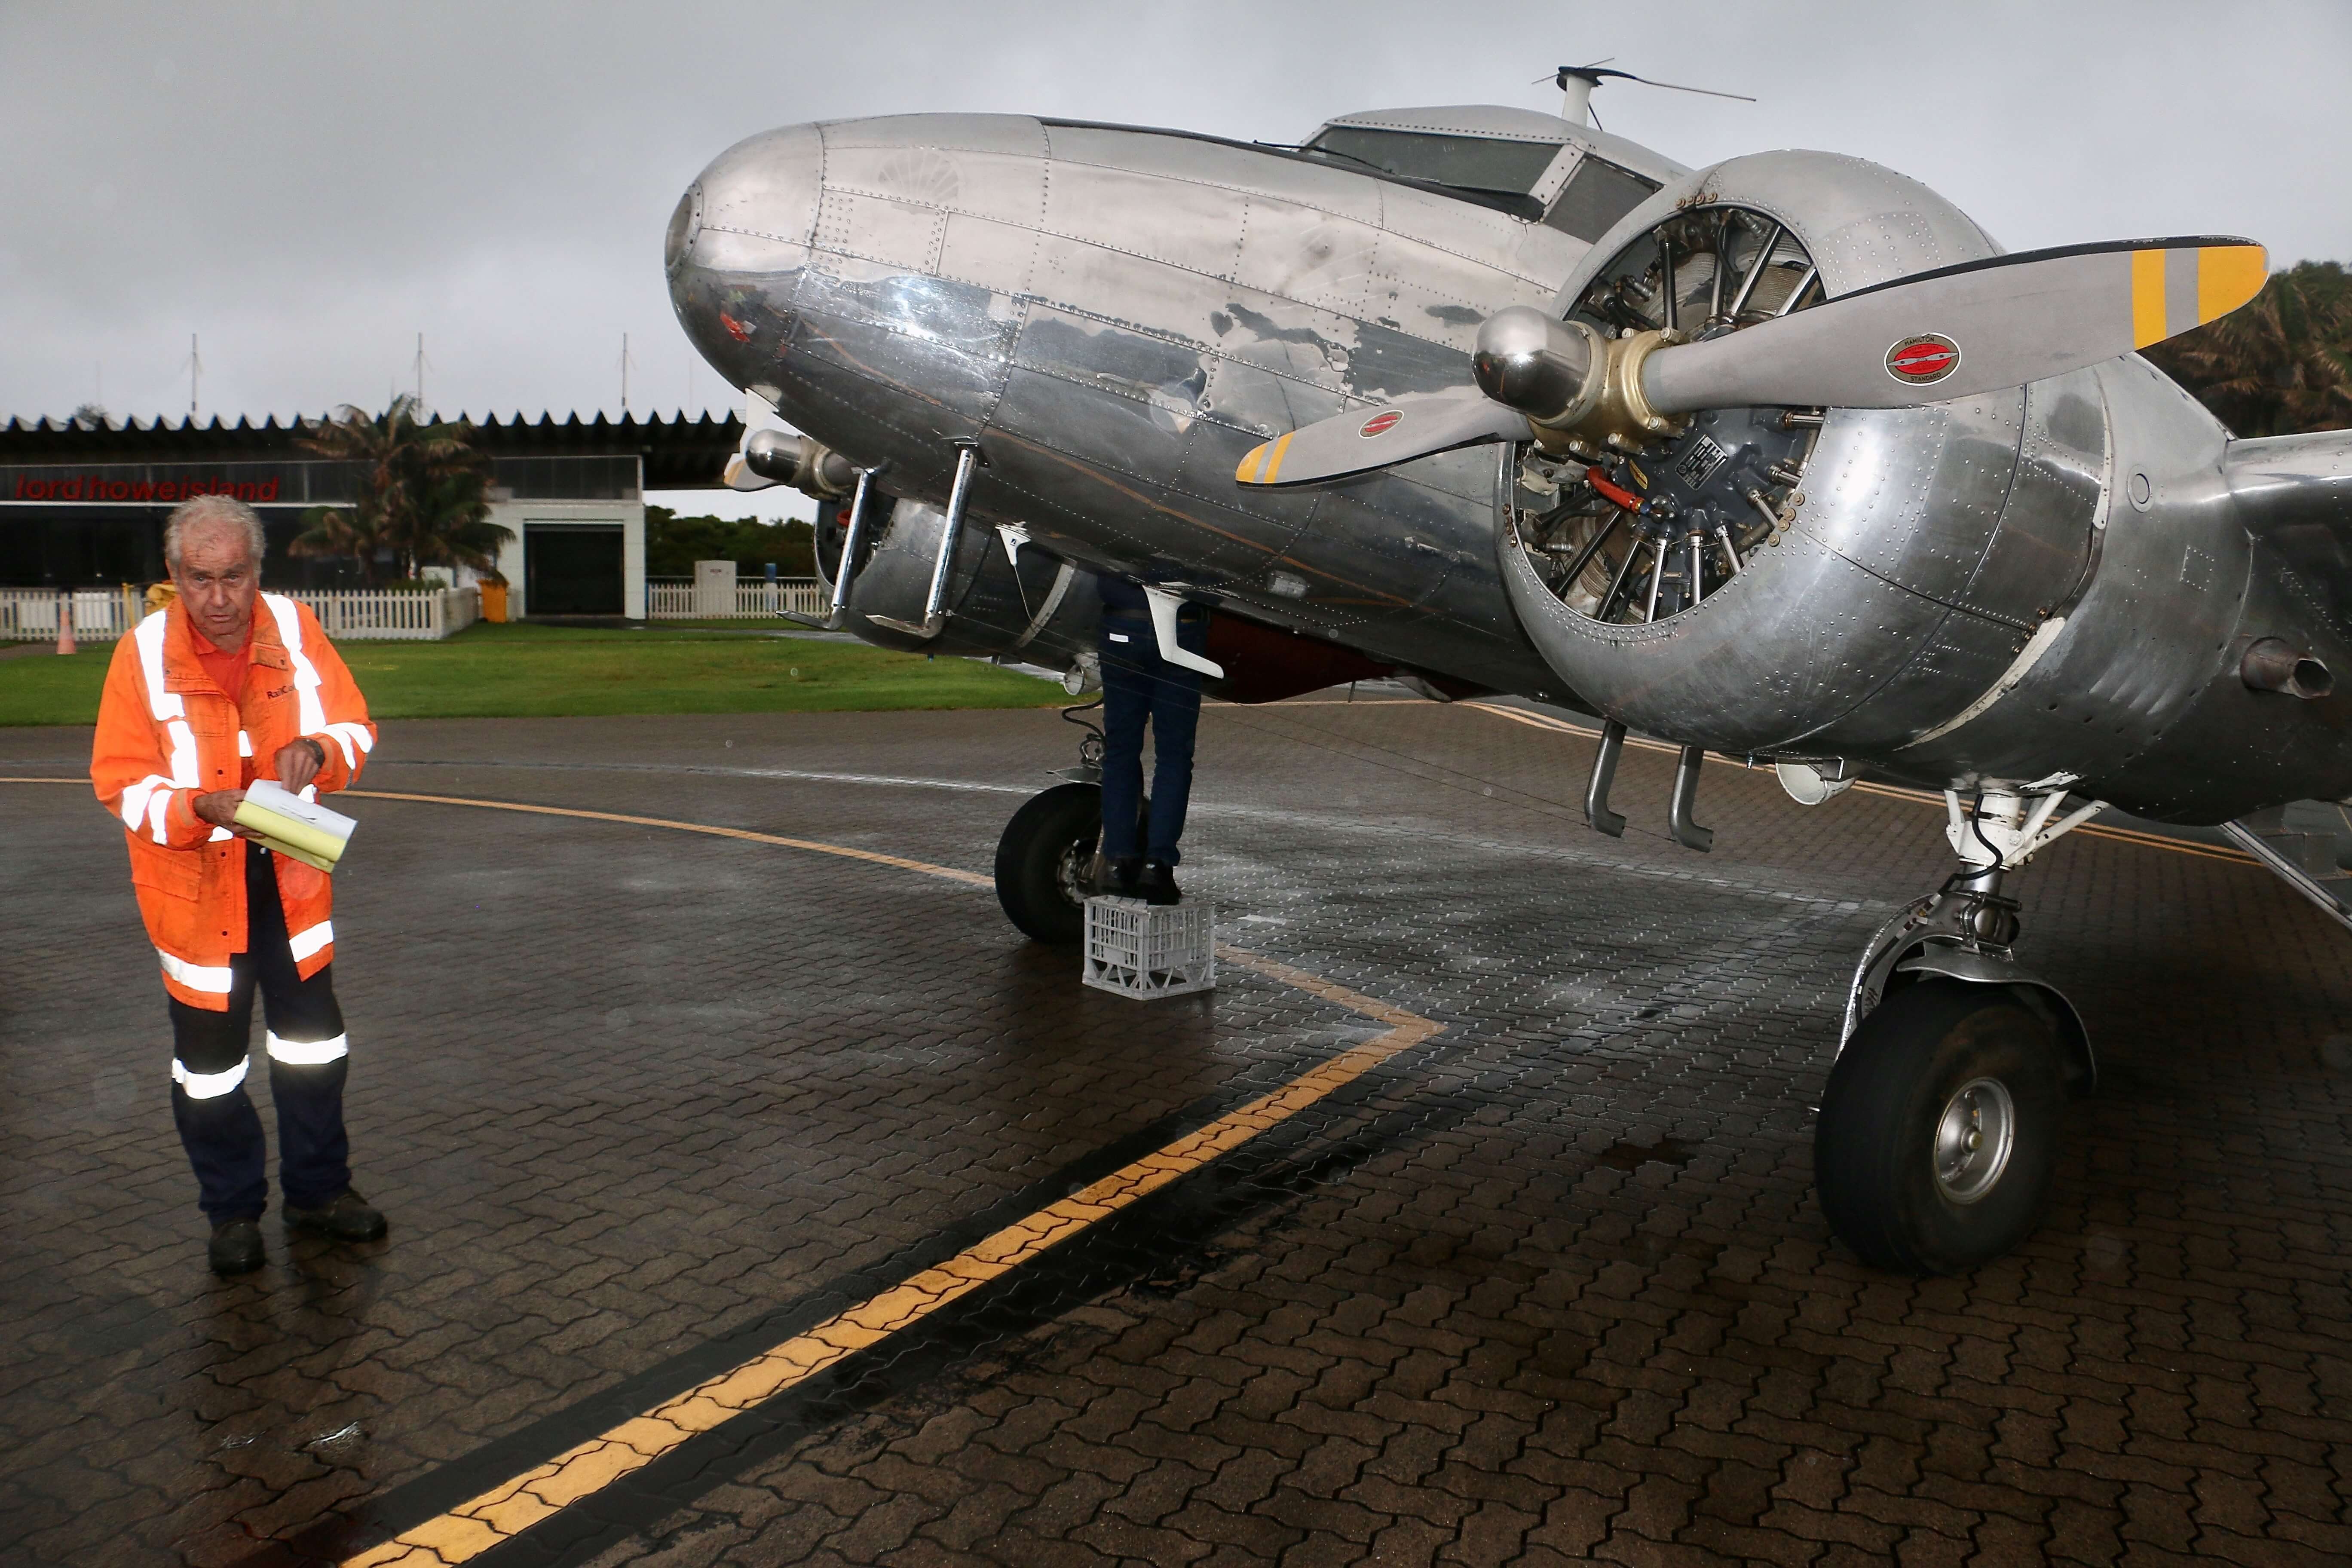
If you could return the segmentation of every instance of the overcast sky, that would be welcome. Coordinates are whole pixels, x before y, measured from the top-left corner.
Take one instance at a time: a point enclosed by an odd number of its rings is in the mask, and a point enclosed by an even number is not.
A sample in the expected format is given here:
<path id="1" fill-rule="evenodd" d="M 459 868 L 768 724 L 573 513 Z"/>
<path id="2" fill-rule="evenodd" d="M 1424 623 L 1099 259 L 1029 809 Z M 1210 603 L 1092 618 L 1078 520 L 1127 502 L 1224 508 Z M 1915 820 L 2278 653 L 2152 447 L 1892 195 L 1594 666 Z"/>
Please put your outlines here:
<path id="1" fill-rule="evenodd" d="M 1331 114 L 1375 107 L 1481 101 L 1556 110 L 1550 68 L 1604 57 L 1642 74 L 1756 95 L 1753 106 L 1616 83 L 1595 96 L 1603 123 L 1690 165 L 1769 147 L 1830 148 L 1877 160 L 1939 188 L 2011 248 L 2153 234 L 2245 233 L 2271 246 L 2273 261 L 2352 257 L 2352 0 L 2288 3 L 1687 0 L 1682 5 L 1348 0 L 1344 3 L 955 3 L 344 4 L 325 0 L 141 5 L 0 0 L 0 416 L 63 415 L 85 400 L 141 416 L 187 411 L 189 334 L 200 335 L 204 415 L 311 414 L 414 386 L 415 334 L 425 333 L 427 401 L 442 412 L 618 410 L 625 331 L 633 411 L 729 406 L 733 395 L 694 360 L 670 313 L 658 259 L 663 226 L 680 192 L 716 153 L 749 132 L 803 120 L 939 110 L 1024 111 L 1295 142 Z"/>

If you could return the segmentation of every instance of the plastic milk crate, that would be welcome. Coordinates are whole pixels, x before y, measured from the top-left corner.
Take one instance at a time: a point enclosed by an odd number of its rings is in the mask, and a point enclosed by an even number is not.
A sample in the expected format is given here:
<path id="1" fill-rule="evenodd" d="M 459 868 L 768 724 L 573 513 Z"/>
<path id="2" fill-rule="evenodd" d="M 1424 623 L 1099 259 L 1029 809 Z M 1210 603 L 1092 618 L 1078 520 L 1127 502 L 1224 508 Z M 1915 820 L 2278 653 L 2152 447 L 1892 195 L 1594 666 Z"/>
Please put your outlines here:
<path id="1" fill-rule="evenodd" d="M 1083 981 L 1085 984 L 1138 999 L 1152 999 L 1214 989 L 1214 910 L 1209 903 L 1190 901 L 1171 906 L 1151 906 L 1138 899 L 1097 896 L 1087 900 Z"/>

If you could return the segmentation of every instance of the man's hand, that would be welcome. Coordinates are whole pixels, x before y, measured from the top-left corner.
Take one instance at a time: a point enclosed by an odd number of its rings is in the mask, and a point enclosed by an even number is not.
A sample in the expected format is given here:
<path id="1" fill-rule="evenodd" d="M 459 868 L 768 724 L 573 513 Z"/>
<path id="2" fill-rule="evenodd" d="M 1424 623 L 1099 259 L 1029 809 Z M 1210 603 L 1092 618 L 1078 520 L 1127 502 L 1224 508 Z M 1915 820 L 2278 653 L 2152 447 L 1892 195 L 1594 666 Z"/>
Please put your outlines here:
<path id="1" fill-rule="evenodd" d="M 289 792 L 298 794 L 316 778 L 323 764 L 323 754 L 318 743 L 306 738 L 299 738 L 279 748 L 272 760 L 278 782 Z"/>
<path id="2" fill-rule="evenodd" d="M 245 831 L 235 825 L 235 815 L 245 797 L 245 790 L 239 789 L 210 792 L 197 795 L 192 803 L 192 810 L 201 820 L 246 837 Z"/>

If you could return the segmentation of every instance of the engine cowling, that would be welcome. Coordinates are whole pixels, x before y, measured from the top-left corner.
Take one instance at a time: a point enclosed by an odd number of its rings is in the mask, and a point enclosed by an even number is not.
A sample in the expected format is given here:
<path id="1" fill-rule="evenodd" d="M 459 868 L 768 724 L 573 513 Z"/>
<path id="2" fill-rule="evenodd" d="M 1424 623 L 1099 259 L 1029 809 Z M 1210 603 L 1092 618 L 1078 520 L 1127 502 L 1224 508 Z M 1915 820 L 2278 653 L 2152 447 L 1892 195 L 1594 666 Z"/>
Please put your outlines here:
<path id="1" fill-rule="evenodd" d="M 2247 784 L 2215 759 L 2169 755 L 2166 738 L 2217 682 L 2265 724 L 2323 706 L 2252 695 L 2238 672 L 2251 626 L 2247 539 L 2228 514 L 2221 426 L 2144 362 L 2129 356 L 2027 385 L 1914 408 L 1709 408 L 1664 433 L 1504 449 L 1496 533 L 1500 570 L 1515 610 L 1549 664 L 1580 694 L 1637 729 L 1721 751 L 1789 759 L 1867 758 L 1882 772 L 1928 784 L 2042 778 L 2053 754 L 2071 758 L 2068 782 L 2136 809 L 2210 819 L 2244 807 Z M 1650 333 L 1709 338 L 1895 279 L 1992 256 L 1998 248 L 1970 219 L 1924 185 L 1856 159 L 1821 153 L 1775 153 L 1732 160 L 1667 186 L 1618 224 L 1570 278 L 1553 312 L 1608 341 Z M 2333 664 L 2342 650 L 2308 626 L 2277 632 Z"/>
<path id="2" fill-rule="evenodd" d="M 1008 552 L 994 528 L 969 524 L 959 542 L 950 582 L 950 616 L 939 637 L 928 641 L 873 619 L 920 622 L 946 514 L 923 503 L 877 496 L 849 603 L 851 629 L 863 639 L 893 649 L 1012 659 L 1092 678 L 1101 604 L 1097 575 L 1031 543 Z M 1409 673 L 1336 644 L 1220 611 L 1211 621 L 1206 655 L 1226 672 L 1203 683 L 1207 696 L 1245 704 L 1269 702 L 1331 686 Z M 829 596 L 839 572 L 848 518 L 847 503 L 824 509 L 816 527 L 815 565 Z M 1467 687 L 1433 692 L 1448 698 L 1470 694 Z"/>
<path id="3" fill-rule="evenodd" d="M 848 605 L 849 626 L 863 640 L 897 650 L 1013 659 L 1066 672 L 1094 647 L 1101 602 L 1093 574 L 1035 547 L 1008 551 L 998 530 L 974 522 L 962 529 L 951 567 L 947 605 L 951 613 L 938 637 L 927 639 L 875 622 L 876 616 L 914 624 L 922 621 L 946 515 L 940 508 L 877 492 L 868 501 L 869 513 Z M 815 536 L 815 565 L 829 596 L 836 581 L 848 521 L 847 500 L 821 509 Z"/>

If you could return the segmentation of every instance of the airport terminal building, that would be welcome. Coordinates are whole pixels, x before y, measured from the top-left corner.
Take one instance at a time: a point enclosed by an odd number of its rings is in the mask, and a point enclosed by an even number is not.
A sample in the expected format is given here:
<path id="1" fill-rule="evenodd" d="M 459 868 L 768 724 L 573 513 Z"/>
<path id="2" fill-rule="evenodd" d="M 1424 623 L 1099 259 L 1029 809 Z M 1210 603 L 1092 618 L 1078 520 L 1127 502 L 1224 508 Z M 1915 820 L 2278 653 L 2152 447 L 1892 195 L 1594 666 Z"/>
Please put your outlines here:
<path id="1" fill-rule="evenodd" d="M 203 493 L 228 493 L 255 506 L 270 539 L 263 576 L 267 585 L 329 589 L 358 585 L 355 563 L 294 558 L 286 551 L 310 508 L 348 501 L 361 479 L 362 465 L 321 459 L 300 446 L 306 422 L 225 425 L 216 417 L 207 423 L 102 424 L 76 420 L 11 421 L 0 428 L 0 588 L 95 589 L 155 582 L 165 575 L 161 542 L 164 521 L 176 502 Z M 473 421 L 472 442 L 493 464 L 492 520 L 514 531 L 498 563 L 509 585 L 510 615 L 645 616 L 645 489 L 713 487 L 742 432 L 735 418 L 524 419 Z"/>

